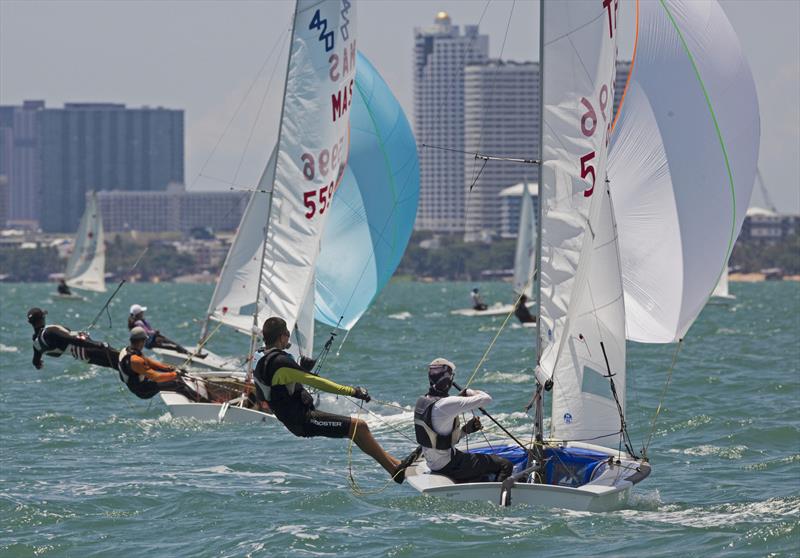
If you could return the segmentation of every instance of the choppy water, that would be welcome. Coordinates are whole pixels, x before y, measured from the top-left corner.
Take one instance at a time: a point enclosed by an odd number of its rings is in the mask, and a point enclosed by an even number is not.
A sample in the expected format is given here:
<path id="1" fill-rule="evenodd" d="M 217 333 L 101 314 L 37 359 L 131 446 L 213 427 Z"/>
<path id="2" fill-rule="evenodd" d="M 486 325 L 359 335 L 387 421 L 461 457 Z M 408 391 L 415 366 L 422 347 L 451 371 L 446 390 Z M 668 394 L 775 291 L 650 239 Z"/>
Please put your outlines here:
<path id="1" fill-rule="evenodd" d="M 25 309 L 34 304 L 48 307 L 50 320 L 78 330 L 88 324 L 104 300 L 97 294 L 84 303 L 47 301 L 51 285 L 0 285 L 0 556 L 482 556 L 497 553 L 520 556 L 613 555 L 791 556 L 800 553 L 800 283 L 733 284 L 734 304 L 707 307 L 684 344 L 650 452 L 654 472 L 636 491 L 628 510 L 598 514 L 540 510 L 520 506 L 502 510 L 489 504 L 464 504 L 421 497 L 407 485 L 360 497 L 349 491 L 347 446 L 343 440 L 302 440 L 277 427 L 202 423 L 171 419 L 160 402 L 145 403 L 128 394 L 111 370 L 87 368 L 68 357 L 47 360 L 41 372 L 30 366 L 30 329 L 25 320 Z M 331 356 L 325 374 L 343 383 L 366 385 L 375 397 L 409 406 L 425 387 L 425 364 L 437 356 L 447 356 L 459 364 L 458 378 L 465 379 L 496 332 L 502 320 L 451 317 L 448 310 L 465 305 L 470 284 L 392 283 L 348 338 L 339 356 Z M 186 343 L 194 342 L 211 287 L 184 285 L 128 285 L 112 306 L 114 329 L 100 329 L 96 335 L 120 346 L 125 337 L 124 319 L 129 303 L 146 304 L 151 321 L 166 333 Z M 529 399 L 533 331 L 516 327 L 504 331 L 474 384 L 493 393 L 495 414 L 521 435 L 530 432 L 530 421 L 519 411 Z M 638 345 L 629 350 L 629 419 L 635 444 L 642 444 L 661 390 L 674 347 Z M 381 442 L 398 456 L 410 451 L 410 412 L 370 405 L 379 416 L 368 419 Z M 363 489 L 382 488 L 387 477 L 369 458 L 355 453 L 352 468 Z M 247 342 L 234 333 L 219 333 L 211 348 L 223 354 L 241 354 Z M 482 286 L 489 301 L 510 298 L 510 288 L 502 283 Z M 318 326 L 318 346 L 329 329 Z"/>

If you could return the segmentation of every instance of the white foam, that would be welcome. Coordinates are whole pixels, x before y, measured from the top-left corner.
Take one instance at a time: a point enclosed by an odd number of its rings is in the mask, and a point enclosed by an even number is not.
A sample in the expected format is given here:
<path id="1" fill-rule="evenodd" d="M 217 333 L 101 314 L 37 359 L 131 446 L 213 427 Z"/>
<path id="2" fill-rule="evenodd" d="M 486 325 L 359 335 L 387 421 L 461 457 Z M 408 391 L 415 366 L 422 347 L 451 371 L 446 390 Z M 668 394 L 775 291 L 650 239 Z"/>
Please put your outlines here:
<path id="1" fill-rule="evenodd" d="M 399 320 L 406 320 L 412 317 L 412 313 L 405 311 L 397 313 L 388 315 L 388 318 Z"/>
<path id="2" fill-rule="evenodd" d="M 20 350 L 17 347 L 13 346 L 8 346 L 1 343 L 0 344 L 0 353 L 5 352 L 10 352 L 8 353 L 17 352 Z"/>

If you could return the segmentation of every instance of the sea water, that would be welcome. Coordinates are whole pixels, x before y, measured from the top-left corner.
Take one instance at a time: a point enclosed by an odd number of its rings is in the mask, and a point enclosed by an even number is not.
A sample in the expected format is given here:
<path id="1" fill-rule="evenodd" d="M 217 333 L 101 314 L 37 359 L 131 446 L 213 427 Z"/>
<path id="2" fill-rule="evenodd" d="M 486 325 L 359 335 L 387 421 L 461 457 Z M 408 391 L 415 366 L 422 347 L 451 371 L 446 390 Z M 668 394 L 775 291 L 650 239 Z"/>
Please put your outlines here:
<path id="1" fill-rule="evenodd" d="M 51 300 L 54 286 L 0 284 L 0 556 L 214 556 L 623 556 L 797 556 L 800 546 L 800 283 L 788 283 L 732 284 L 735 302 L 707 306 L 682 346 L 648 452 L 653 474 L 635 489 L 627 508 L 603 514 L 514 506 L 503 509 L 489 503 L 461 503 L 423 497 L 407 485 L 398 486 L 370 459 L 356 449 L 349 460 L 346 440 L 298 439 L 277 424 L 235 425 L 172 419 L 158 398 L 145 402 L 128 393 L 113 370 L 87 366 L 67 356 L 47 358 L 40 372 L 31 367 L 31 329 L 25 318 L 28 306 L 46 307 L 49 321 L 77 329 L 88 326 L 108 295 L 90 294 L 87 302 Z M 394 405 L 371 404 L 362 412 L 381 443 L 399 458 L 414 448 L 411 406 L 427 387 L 426 364 L 435 357 L 444 356 L 457 363 L 457 381 L 465 382 L 477 368 L 472 385 L 494 396 L 489 410 L 517 436 L 531 436 L 531 418 L 522 411 L 531 396 L 535 330 L 507 323 L 481 365 L 477 365 L 503 324 L 503 319 L 450 316 L 450 310 L 469 305 L 470 283 L 391 283 L 345 340 L 338 334 L 322 373 L 341 383 L 368 387 L 373 397 Z M 120 348 L 125 343 L 127 308 L 134 302 L 147 306 L 150 322 L 168 336 L 187 344 L 196 342 L 211 286 L 133 283 L 124 287 L 91 334 Z M 676 346 L 628 344 L 628 424 L 637 450 L 647 440 Z M 248 339 L 221 329 L 210 342 L 210 349 L 227 356 L 244 353 Z M 510 286 L 500 283 L 480 285 L 487 303 L 511 301 Z M 321 349 L 332 328 L 317 323 L 316 346 Z M 327 402 L 347 413 L 360 412 L 346 398 Z M 351 490 L 349 470 L 363 493 Z"/>

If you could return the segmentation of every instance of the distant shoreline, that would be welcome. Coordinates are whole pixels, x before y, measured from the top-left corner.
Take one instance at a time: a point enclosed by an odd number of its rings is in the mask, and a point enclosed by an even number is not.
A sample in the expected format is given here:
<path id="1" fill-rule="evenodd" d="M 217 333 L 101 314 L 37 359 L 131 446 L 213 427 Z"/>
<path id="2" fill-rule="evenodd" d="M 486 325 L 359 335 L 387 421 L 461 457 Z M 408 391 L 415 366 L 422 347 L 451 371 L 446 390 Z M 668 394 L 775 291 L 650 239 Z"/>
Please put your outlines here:
<path id="1" fill-rule="evenodd" d="M 733 273 L 729 274 L 729 282 L 736 282 L 753 283 L 766 281 L 765 274 L 763 273 L 757 272 L 755 273 Z M 787 275 L 782 278 L 783 281 L 800 281 L 800 275 Z"/>

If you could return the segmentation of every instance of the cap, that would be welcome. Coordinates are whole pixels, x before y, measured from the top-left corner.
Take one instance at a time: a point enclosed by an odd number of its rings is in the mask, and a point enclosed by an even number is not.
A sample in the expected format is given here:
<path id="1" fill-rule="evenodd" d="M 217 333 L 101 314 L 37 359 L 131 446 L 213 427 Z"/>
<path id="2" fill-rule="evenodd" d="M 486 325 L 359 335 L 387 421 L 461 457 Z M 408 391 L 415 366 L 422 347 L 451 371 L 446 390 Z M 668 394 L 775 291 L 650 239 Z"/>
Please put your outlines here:
<path id="1" fill-rule="evenodd" d="M 34 308 L 29 309 L 27 313 L 27 318 L 30 323 L 34 323 L 33 322 L 43 318 L 48 312 L 37 307 L 32 307 Z"/>
<path id="2" fill-rule="evenodd" d="M 149 337 L 146 332 L 142 327 L 137 326 L 130 330 L 130 341 L 145 340 Z"/>
<path id="3" fill-rule="evenodd" d="M 428 373 L 429 377 L 430 385 L 441 391 L 447 391 L 450 387 L 454 378 L 456 366 L 450 361 L 444 358 L 435 358 L 429 365 Z"/>
<path id="4" fill-rule="evenodd" d="M 139 305 L 140 304 L 132 304 L 130 308 L 130 315 L 134 316 L 138 314 L 147 310 L 147 307 Z"/>

